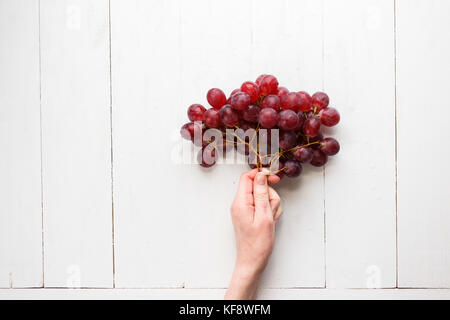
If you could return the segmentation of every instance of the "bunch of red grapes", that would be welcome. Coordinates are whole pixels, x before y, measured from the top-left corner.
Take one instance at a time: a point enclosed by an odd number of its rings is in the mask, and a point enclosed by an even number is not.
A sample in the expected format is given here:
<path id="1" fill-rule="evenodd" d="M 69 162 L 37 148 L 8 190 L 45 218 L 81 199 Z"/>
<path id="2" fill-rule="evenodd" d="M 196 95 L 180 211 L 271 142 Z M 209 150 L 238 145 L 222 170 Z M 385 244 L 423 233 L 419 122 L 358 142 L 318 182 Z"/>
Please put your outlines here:
<path id="1" fill-rule="evenodd" d="M 243 83 L 239 89 L 233 90 L 228 98 L 223 91 L 217 88 L 210 89 L 207 94 L 207 101 L 213 108 L 207 109 L 199 104 L 193 104 L 188 109 L 187 114 L 190 121 L 181 127 L 181 136 L 202 148 L 199 152 L 197 159 L 200 165 L 204 167 L 209 167 L 215 164 L 219 154 L 225 155 L 226 151 L 233 147 L 248 157 L 248 163 L 251 168 L 268 168 L 270 172 L 279 176 L 296 177 L 302 173 L 302 164 L 309 163 L 314 166 L 321 167 L 328 161 L 328 157 L 337 154 L 341 148 L 338 141 L 330 137 L 324 137 L 320 131 L 321 126 L 334 127 L 340 120 L 340 116 L 337 110 L 329 106 L 329 98 L 327 94 L 322 92 L 317 92 L 310 96 L 306 91 L 292 92 L 279 85 L 277 78 L 272 75 L 259 75 L 255 82 L 247 81 Z M 278 150 L 271 150 L 273 136 L 278 137 Z M 219 135 L 213 139 L 205 133 L 208 129 L 216 131 Z M 243 136 L 238 133 L 251 129 L 255 136 Z M 243 129 L 237 131 L 226 129 Z"/>

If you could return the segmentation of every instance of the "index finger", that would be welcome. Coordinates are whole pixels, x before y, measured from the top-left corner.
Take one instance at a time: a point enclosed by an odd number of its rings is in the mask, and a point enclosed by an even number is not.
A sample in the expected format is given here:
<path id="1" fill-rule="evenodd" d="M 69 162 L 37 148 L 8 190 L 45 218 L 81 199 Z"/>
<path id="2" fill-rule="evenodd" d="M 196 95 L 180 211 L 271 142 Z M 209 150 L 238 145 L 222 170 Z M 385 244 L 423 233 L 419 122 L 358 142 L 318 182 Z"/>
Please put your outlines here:
<path id="1" fill-rule="evenodd" d="M 253 170 L 243 173 L 240 178 L 236 196 L 235 198 L 239 200 L 243 200 L 248 204 L 252 204 L 253 206 L 253 181 L 255 177 L 258 172 L 258 169 L 253 169 Z"/>
<path id="2" fill-rule="evenodd" d="M 271 184 L 275 184 L 279 182 L 280 181 L 280 177 L 274 174 L 272 174 L 268 176 L 268 182 Z"/>

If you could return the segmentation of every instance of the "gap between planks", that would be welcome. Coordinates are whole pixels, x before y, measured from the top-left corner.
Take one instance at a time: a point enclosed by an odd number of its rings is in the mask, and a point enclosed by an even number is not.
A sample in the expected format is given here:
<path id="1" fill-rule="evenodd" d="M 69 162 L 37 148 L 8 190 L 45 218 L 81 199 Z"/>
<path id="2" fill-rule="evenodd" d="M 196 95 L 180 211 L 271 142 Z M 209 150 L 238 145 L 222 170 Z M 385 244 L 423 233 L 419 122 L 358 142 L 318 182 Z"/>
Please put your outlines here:
<path id="1" fill-rule="evenodd" d="M 396 0 L 393 0 L 393 29 L 394 51 L 394 114 L 395 124 L 394 128 L 395 132 L 395 185 L 395 221 L 396 243 L 396 252 L 395 256 L 396 261 L 395 263 L 396 271 L 395 280 L 396 278 L 395 287 L 399 289 L 399 281 L 398 277 L 399 273 L 398 258 L 398 147 L 397 128 L 398 124 L 397 113 L 397 44 L 396 9 Z"/>
<path id="2" fill-rule="evenodd" d="M 41 266 L 42 270 L 42 288 L 46 287 L 45 286 L 45 255 L 44 232 L 44 206 L 43 173 L 43 138 L 42 115 L 42 70 L 41 47 L 41 0 L 38 0 L 38 54 L 39 90 L 39 111 L 40 133 L 40 171 L 41 201 L 41 248 L 42 262 Z"/>
<path id="3" fill-rule="evenodd" d="M 113 109 L 112 104 L 113 104 L 112 81 L 112 54 L 111 17 L 111 0 L 108 0 L 108 22 L 109 48 L 109 79 L 110 101 L 110 153 L 111 165 L 110 169 L 111 181 L 111 203 L 112 235 L 112 268 L 113 288 L 117 287 L 116 286 L 115 281 L 115 230 L 114 207 L 114 188 L 113 155 Z"/>
<path id="4" fill-rule="evenodd" d="M 115 279 L 115 236 L 114 213 L 114 188 L 113 161 L 113 105 L 112 78 L 112 47 L 111 0 L 108 0 L 109 56 L 109 73 L 110 105 L 110 135 L 111 179 L 112 225 L 112 253 L 113 257 L 112 266 L 113 288 L 116 288 Z M 52 287 L 45 287 L 45 258 L 44 229 L 43 176 L 42 163 L 42 98 L 41 47 L 41 1 L 38 1 L 38 31 L 39 53 L 39 91 L 40 113 L 40 124 L 41 176 L 41 213 L 42 245 L 42 286 L 33 288 L 54 288 Z M 397 142 L 397 71 L 396 48 L 397 43 L 396 30 L 396 0 L 393 0 L 394 36 L 394 75 L 395 79 L 394 83 L 395 119 L 395 212 L 396 234 L 396 283 L 395 288 L 402 289 L 398 285 L 398 221 L 397 180 L 397 153 L 398 149 Z M 269 289 L 303 289 L 316 288 L 327 289 L 326 268 L 326 225 L 325 196 L 324 198 L 324 257 L 325 261 L 324 266 L 324 287 L 306 287 L 266 288 Z M 324 59 L 324 35 L 322 35 L 322 87 L 324 87 L 324 74 L 325 70 Z M 154 288 L 150 287 L 148 288 L 123 288 L 126 289 L 174 289 L 171 287 L 162 287 Z M 324 25 L 324 1 L 322 0 L 322 33 L 324 33 L 323 27 Z M 324 188 L 326 183 L 326 172 L 324 168 L 323 176 Z M 188 288 L 191 289 L 224 289 L 222 288 Z M 84 289 L 106 289 L 104 288 L 81 288 Z M 68 287 L 56 287 L 63 289 L 68 289 Z M 422 289 L 437 289 L 435 288 L 419 288 Z M 411 290 L 417 288 L 407 288 Z"/>

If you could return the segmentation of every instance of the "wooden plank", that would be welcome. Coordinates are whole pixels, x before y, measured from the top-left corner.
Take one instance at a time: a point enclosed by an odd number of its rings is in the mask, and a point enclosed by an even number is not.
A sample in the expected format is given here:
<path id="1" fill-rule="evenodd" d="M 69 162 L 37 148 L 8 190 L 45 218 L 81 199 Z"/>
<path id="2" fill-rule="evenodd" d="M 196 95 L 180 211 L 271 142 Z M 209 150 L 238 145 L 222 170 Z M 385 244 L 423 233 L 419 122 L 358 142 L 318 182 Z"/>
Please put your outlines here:
<path id="1" fill-rule="evenodd" d="M 181 118 L 186 117 L 185 108 L 181 103 L 180 86 L 180 10 L 178 1 L 111 1 L 112 45 L 114 182 L 116 287 L 181 286 L 184 280 L 186 243 L 190 235 L 184 224 L 186 217 L 191 217 L 202 203 L 193 198 L 194 186 L 194 176 L 190 167 L 173 164 L 171 158 L 174 138 L 178 139 Z"/>
<path id="2" fill-rule="evenodd" d="M 111 180 L 110 111 L 109 24 L 107 0 L 97 1 L 80 0 L 74 1 L 42 0 L 41 5 L 42 110 L 43 142 L 44 233 L 45 251 L 45 285 L 52 287 L 112 287 L 113 279 Z"/>
<path id="3" fill-rule="evenodd" d="M 271 73 L 277 76 L 281 85 L 296 91 L 304 90 L 312 93 L 322 90 L 322 2 L 305 0 L 301 1 L 291 0 L 278 1 L 276 5 L 271 0 L 253 1 L 252 11 L 252 56 L 251 61 L 253 78 L 262 73 Z M 288 287 L 292 286 L 313 287 L 324 287 L 325 273 L 324 248 L 324 208 L 323 169 L 306 166 L 302 176 L 294 180 L 286 178 L 276 187 L 283 201 L 284 215 L 278 226 L 275 248 L 263 280 L 263 287 Z"/>
<path id="4" fill-rule="evenodd" d="M 181 75 L 181 103 L 176 110 L 177 128 L 187 121 L 186 110 L 191 103 L 200 103 L 209 108 L 206 98 L 208 88 L 217 87 L 225 91 L 227 95 L 244 81 L 257 77 L 250 73 L 251 43 L 251 2 L 210 0 L 200 0 L 193 6 L 191 2 L 181 1 Z M 215 166 L 209 170 L 202 170 L 198 165 L 182 166 L 180 175 L 186 181 L 180 186 L 187 191 L 183 204 L 187 230 L 182 234 L 188 246 L 185 257 L 186 265 L 185 287 L 228 287 L 235 260 L 235 241 L 229 211 L 240 175 L 244 171 L 249 169 L 246 164 L 229 163 Z"/>
<path id="5" fill-rule="evenodd" d="M 450 104 L 447 99 L 440 97 L 449 91 L 450 75 L 450 39 L 448 32 L 450 25 L 448 18 L 450 11 L 450 3 L 444 0 L 428 1 L 401 1 L 397 2 L 397 52 L 398 116 L 398 185 L 399 287 L 450 287 L 450 214 L 450 168 L 446 164 L 450 155 L 447 142 L 450 138 L 447 122 Z M 424 109 L 432 109 L 432 115 L 428 115 Z"/>
<path id="6" fill-rule="evenodd" d="M 177 165 L 168 159 L 179 139 L 179 128 L 186 120 L 186 109 L 192 102 L 206 103 L 206 91 L 211 87 L 221 87 L 228 93 L 243 81 L 256 78 L 258 74 L 250 69 L 267 70 L 264 65 L 252 64 L 252 25 L 250 17 L 269 12 L 271 8 L 266 4 L 259 4 L 260 9 L 255 14 L 256 6 L 236 2 L 204 1 L 193 7 L 185 2 L 180 5 L 175 1 L 149 4 L 143 1 L 135 1 L 132 6 L 117 2 L 112 3 L 113 49 L 114 152 L 116 239 L 116 265 L 117 287 L 163 286 L 216 287 L 227 287 L 234 262 L 235 249 L 229 211 L 240 172 L 249 169 L 245 164 L 219 165 L 210 170 L 203 170 L 196 166 Z M 283 193 L 288 211 L 310 194 L 313 203 L 304 205 L 305 224 L 303 228 L 293 228 L 290 222 L 280 223 L 280 236 L 274 257 L 280 263 L 270 267 L 264 286 L 302 285 L 315 286 L 323 285 L 323 198 L 321 172 L 312 172 L 303 177 L 308 181 L 316 176 L 318 190 L 305 189 L 304 195 L 285 184 Z M 295 51 L 291 56 L 296 66 L 287 77 L 294 86 L 299 79 L 293 74 L 308 63 L 294 60 Z M 288 14 L 290 24 L 302 26 L 302 32 L 291 35 L 295 40 L 305 33 L 309 20 L 299 23 L 292 14 Z M 310 8 L 309 13 L 318 14 L 312 2 L 301 2 L 300 8 Z M 307 45 L 322 41 L 314 38 L 304 44 L 305 52 Z M 289 2 L 287 9 L 300 9 L 294 2 Z M 292 221 L 300 220 L 300 214 L 291 216 Z M 298 256 L 295 263 L 291 260 L 294 253 Z M 155 152 L 166 156 L 155 158 Z M 292 40 L 291 45 L 296 47 L 299 43 Z M 262 38 L 255 41 L 260 47 Z M 152 119 L 164 119 L 159 121 L 148 122 Z M 176 142 L 170 143 L 172 135 Z M 161 133 L 168 138 L 161 139 Z"/>
<path id="7" fill-rule="evenodd" d="M 394 10 L 392 1 L 361 0 L 343 1 L 325 0 L 324 39 L 325 46 L 324 57 L 325 90 L 330 96 L 331 104 L 341 112 L 341 122 L 337 127 L 327 131 L 341 142 L 341 151 L 336 157 L 330 160 L 326 167 L 325 188 L 327 271 L 327 287 L 349 287 L 353 288 L 376 287 L 394 287 L 396 283 L 395 174 L 395 141 L 394 54 Z"/>
<path id="8" fill-rule="evenodd" d="M 156 300 L 162 299 L 197 300 L 222 299 L 225 293 L 225 289 L 0 289 L 0 299 L 4 300 L 15 299 L 104 299 L 113 300 L 115 299 Z M 450 289 L 381 289 L 377 290 L 369 289 L 317 289 L 309 288 L 307 289 L 263 289 L 259 291 L 257 298 L 267 300 L 304 300 L 315 299 L 319 300 L 336 299 L 352 300 L 379 299 L 384 300 L 388 299 L 399 300 L 409 299 L 438 300 L 445 300 L 450 298 Z"/>
<path id="9" fill-rule="evenodd" d="M 41 195 L 40 126 L 39 79 L 39 11 L 38 2 L 34 1 L 21 0 L 19 1 L 0 1 L 0 8 L 0 96 L 0 148 L 2 156 L 0 158 L 0 201 L 1 205 L 0 216 L 0 287 L 36 287 L 42 285 Z"/>

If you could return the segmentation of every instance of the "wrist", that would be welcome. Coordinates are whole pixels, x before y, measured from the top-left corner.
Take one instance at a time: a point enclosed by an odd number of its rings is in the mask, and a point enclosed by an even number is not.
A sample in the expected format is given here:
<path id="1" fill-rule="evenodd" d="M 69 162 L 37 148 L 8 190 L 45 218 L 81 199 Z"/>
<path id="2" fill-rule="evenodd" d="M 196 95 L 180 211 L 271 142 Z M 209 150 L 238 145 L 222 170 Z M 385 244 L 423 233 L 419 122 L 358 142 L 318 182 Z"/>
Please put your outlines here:
<path id="1" fill-rule="evenodd" d="M 259 280 L 259 279 L 262 274 L 264 270 L 264 267 L 262 267 L 253 263 L 242 263 L 238 261 L 237 261 L 234 268 L 233 275 L 235 275 L 241 279 L 243 281 L 251 283 L 252 282 Z"/>
<path id="2" fill-rule="evenodd" d="M 235 300 L 244 299 L 248 300 L 250 299 L 254 299 L 258 285 L 260 277 L 262 273 L 251 267 L 239 264 L 236 264 L 233 273 L 230 285 L 225 296 L 225 299 L 230 299 Z"/>

